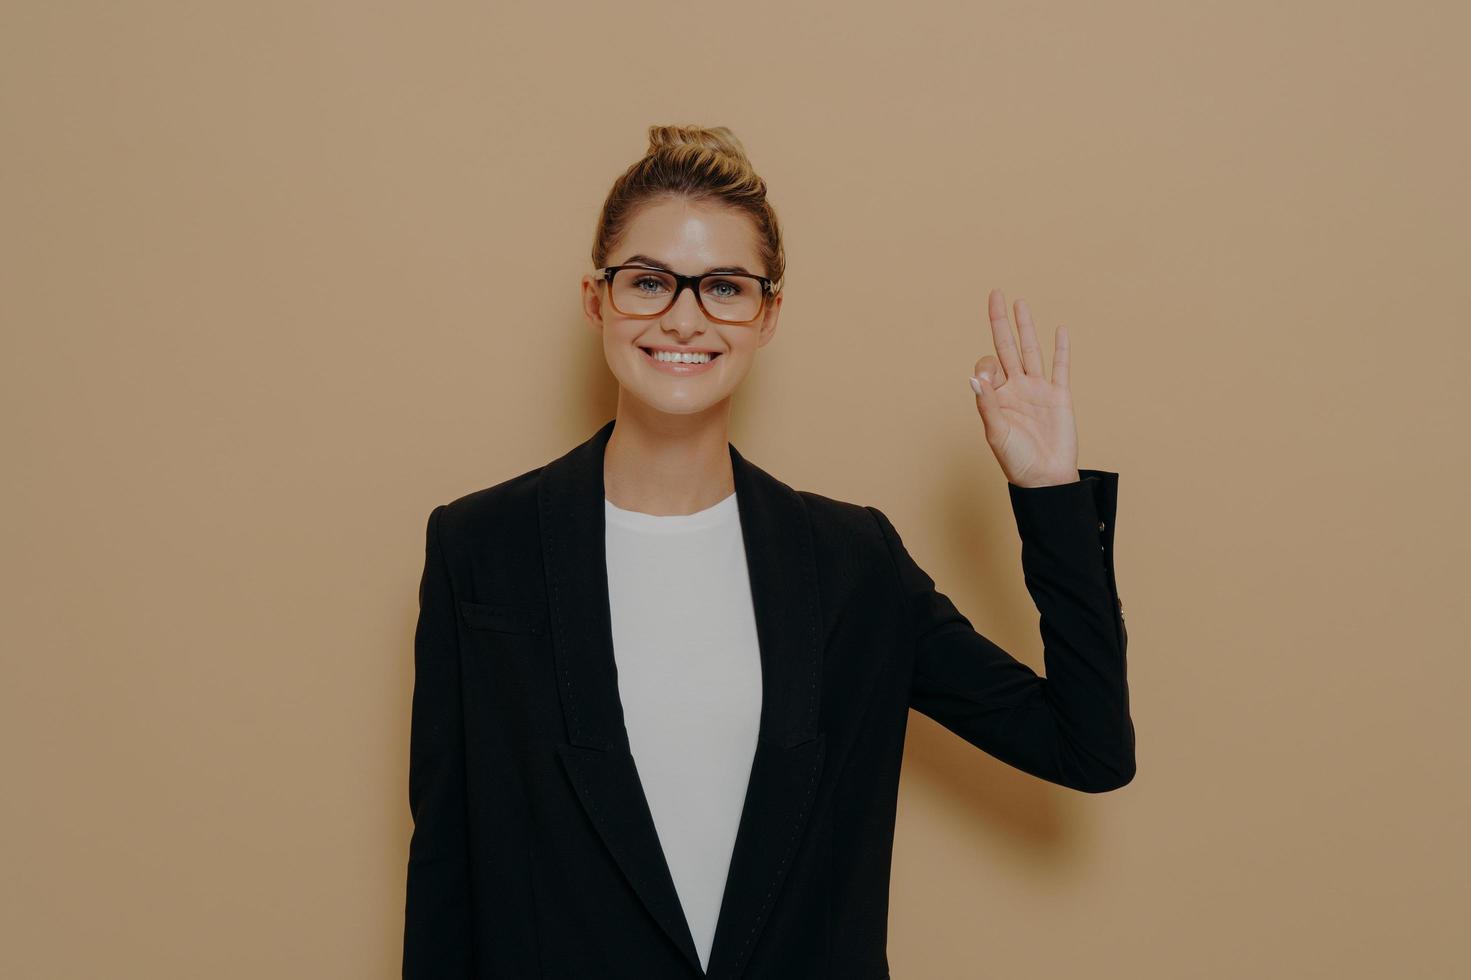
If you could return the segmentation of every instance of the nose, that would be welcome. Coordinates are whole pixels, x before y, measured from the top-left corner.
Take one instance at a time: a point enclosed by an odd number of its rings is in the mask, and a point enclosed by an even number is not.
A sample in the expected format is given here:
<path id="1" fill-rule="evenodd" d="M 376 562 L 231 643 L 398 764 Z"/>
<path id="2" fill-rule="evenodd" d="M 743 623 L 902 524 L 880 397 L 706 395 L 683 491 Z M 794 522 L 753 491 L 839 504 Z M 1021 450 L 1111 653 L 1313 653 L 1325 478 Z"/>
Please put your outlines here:
<path id="1" fill-rule="evenodd" d="M 661 319 L 661 325 L 673 330 L 683 337 L 703 329 L 705 318 L 699 306 L 693 286 L 680 289 L 675 301 Z"/>

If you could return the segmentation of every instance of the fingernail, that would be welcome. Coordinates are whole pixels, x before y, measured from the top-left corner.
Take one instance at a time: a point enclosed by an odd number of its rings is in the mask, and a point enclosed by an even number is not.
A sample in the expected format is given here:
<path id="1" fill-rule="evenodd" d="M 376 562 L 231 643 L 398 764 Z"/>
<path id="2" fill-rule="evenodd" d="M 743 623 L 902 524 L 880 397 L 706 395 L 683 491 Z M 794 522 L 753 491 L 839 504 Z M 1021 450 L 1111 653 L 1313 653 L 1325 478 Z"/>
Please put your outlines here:
<path id="1" fill-rule="evenodd" d="M 980 383 L 975 377 L 969 378 L 970 384 L 977 396 L 981 395 L 982 391 Z"/>

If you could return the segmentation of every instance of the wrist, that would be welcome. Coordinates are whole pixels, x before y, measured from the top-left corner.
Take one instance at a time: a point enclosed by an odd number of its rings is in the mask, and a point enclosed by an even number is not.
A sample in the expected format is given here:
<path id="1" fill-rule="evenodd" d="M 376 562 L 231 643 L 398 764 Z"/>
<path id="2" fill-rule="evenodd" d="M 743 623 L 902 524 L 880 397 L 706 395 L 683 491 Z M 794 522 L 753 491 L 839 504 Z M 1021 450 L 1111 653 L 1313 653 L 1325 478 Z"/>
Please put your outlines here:
<path id="1" fill-rule="evenodd" d="M 1024 483 L 1014 483 L 1013 485 L 1021 489 L 1036 489 L 1079 482 L 1082 478 L 1079 470 L 1075 468 L 1065 473 L 1039 477 L 1032 481 Z"/>

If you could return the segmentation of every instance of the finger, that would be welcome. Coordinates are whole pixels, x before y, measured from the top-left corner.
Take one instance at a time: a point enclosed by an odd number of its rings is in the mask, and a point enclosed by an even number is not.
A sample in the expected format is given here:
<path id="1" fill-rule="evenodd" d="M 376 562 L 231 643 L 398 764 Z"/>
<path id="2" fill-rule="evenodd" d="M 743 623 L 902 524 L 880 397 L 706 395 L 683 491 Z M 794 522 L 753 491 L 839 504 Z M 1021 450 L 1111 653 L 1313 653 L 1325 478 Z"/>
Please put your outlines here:
<path id="1" fill-rule="evenodd" d="M 1026 373 L 1042 379 L 1046 378 L 1043 357 L 1028 305 L 1025 300 L 1019 298 L 1016 302 L 1016 318 L 1019 335 L 1022 364 Z"/>
<path id="2" fill-rule="evenodd" d="M 988 375 L 993 387 L 999 388 L 1006 383 L 1006 375 L 998 359 L 992 355 L 985 355 L 976 362 L 972 375 L 979 378 L 983 373 Z"/>
<path id="3" fill-rule="evenodd" d="M 1069 386 L 1070 348 L 1070 340 L 1066 327 L 1059 325 L 1056 332 L 1052 382 L 1065 388 Z"/>
<path id="4" fill-rule="evenodd" d="M 992 290 L 989 296 L 989 313 L 995 349 L 1007 376 L 1011 377 L 1021 375 L 1025 373 L 1019 357 L 1016 344 L 1007 315 L 1007 308 L 1003 292 L 998 288 Z"/>

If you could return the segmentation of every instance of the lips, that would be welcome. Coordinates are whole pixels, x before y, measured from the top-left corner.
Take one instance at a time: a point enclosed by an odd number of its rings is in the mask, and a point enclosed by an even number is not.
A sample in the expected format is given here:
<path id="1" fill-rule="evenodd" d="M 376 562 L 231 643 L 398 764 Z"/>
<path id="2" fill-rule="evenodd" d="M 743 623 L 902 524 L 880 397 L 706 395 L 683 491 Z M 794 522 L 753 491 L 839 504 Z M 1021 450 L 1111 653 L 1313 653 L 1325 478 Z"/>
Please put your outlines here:
<path id="1" fill-rule="evenodd" d="M 709 351 L 701 352 L 712 355 L 705 362 L 687 362 L 681 359 L 669 360 L 660 360 L 651 353 L 651 348 L 639 347 L 641 357 L 647 361 L 650 370 L 663 375 L 676 378 L 693 378 L 715 371 L 719 352 Z"/>

